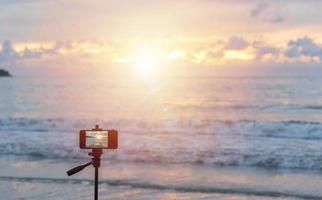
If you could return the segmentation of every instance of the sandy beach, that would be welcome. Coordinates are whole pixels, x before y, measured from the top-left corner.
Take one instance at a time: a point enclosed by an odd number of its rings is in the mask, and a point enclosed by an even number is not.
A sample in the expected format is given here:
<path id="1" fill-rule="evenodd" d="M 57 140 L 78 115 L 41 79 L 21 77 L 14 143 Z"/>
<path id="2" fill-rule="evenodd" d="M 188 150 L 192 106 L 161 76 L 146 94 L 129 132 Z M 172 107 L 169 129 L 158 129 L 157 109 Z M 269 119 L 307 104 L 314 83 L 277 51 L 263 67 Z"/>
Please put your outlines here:
<path id="1" fill-rule="evenodd" d="M 245 199 L 320 199 L 322 198 L 322 193 L 319 186 L 322 184 L 322 177 L 318 172 L 304 173 L 300 171 L 280 170 L 267 170 L 252 168 L 231 167 L 227 168 L 195 165 L 168 165 L 137 163 L 129 163 L 115 164 L 108 162 L 103 162 L 100 170 L 99 195 L 101 199 L 198 199 L 218 199 L 223 200 L 234 199 L 238 200 Z M 3 199 L 23 199 L 27 200 L 54 199 L 74 200 L 79 199 L 92 199 L 93 193 L 93 176 L 94 170 L 91 166 L 83 171 L 83 172 L 72 177 L 66 176 L 66 170 L 86 160 L 70 160 L 68 163 L 63 160 L 42 160 L 21 156 L 9 157 L 2 157 L 0 161 L 2 168 L 0 172 L 0 191 Z"/>

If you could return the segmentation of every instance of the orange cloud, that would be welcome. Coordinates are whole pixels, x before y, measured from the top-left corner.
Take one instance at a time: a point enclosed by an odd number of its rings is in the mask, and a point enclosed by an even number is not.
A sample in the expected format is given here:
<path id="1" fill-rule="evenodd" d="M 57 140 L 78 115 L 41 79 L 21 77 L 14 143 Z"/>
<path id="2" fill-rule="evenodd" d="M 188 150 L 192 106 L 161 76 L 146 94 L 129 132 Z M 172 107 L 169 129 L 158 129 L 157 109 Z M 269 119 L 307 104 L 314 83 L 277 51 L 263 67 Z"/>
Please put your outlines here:
<path id="1" fill-rule="evenodd" d="M 110 43 L 104 42 L 79 41 L 61 42 L 50 41 L 42 42 L 24 42 L 14 43 L 7 41 L 2 44 L 0 49 L 0 64 L 6 62 L 25 62 L 28 60 L 35 62 L 43 62 L 57 60 L 69 60 L 70 63 L 75 62 L 80 62 L 96 64 L 114 64 L 129 65 L 134 63 L 144 57 L 149 57 L 162 65 L 175 65 L 179 63 L 186 64 L 214 66 L 235 63 L 255 63 L 259 62 L 264 63 L 291 63 L 298 62 L 302 63 L 315 62 L 322 62 L 322 45 L 308 37 L 299 38 L 295 40 L 285 41 L 283 45 L 278 46 L 259 40 L 249 40 L 239 37 L 233 37 L 224 40 L 220 40 L 216 42 L 188 44 L 189 42 L 183 45 L 162 46 L 158 44 L 149 46 L 152 47 L 139 52 L 139 44 L 135 49 L 133 43 L 131 48 Z"/>

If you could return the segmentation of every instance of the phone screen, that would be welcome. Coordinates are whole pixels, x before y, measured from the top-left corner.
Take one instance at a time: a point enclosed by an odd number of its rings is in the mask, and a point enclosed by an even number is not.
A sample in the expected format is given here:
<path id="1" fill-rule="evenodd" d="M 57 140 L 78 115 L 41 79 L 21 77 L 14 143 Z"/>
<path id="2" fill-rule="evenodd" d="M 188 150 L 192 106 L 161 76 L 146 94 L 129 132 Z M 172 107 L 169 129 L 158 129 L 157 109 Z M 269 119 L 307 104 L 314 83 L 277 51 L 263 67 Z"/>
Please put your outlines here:
<path id="1" fill-rule="evenodd" d="M 86 148 L 107 148 L 108 146 L 108 131 L 86 131 Z"/>

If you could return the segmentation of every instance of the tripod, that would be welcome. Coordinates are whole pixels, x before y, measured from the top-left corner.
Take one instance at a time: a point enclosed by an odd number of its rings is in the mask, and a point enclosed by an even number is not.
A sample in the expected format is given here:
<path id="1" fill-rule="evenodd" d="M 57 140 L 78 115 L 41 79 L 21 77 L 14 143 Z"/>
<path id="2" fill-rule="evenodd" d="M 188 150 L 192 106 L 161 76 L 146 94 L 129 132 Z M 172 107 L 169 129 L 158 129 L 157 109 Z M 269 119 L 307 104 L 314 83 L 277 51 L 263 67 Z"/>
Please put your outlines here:
<path id="1" fill-rule="evenodd" d="M 102 149 L 98 148 L 100 149 L 92 149 L 92 152 L 89 153 L 90 156 L 93 156 L 90 162 L 86 163 L 87 164 L 80 165 L 67 171 L 68 176 L 70 176 L 79 172 L 88 166 L 92 164 L 95 169 L 95 174 L 94 191 L 94 200 L 98 200 L 98 169 L 100 166 L 101 154 L 102 156 L 103 152 Z"/>

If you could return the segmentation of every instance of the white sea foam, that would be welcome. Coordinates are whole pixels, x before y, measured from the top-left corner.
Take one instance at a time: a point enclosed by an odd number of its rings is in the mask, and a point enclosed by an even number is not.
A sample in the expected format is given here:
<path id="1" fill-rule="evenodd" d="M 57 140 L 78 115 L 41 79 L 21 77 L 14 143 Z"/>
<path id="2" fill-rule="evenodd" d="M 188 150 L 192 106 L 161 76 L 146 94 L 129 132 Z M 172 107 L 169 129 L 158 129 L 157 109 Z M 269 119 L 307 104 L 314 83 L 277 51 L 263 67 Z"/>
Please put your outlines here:
<path id="1" fill-rule="evenodd" d="M 102 126 L 108 128 L 120 127 L 120 149 L 109 153 L 104 159 L 110 159 L 129 162 L 192 163 L 227 166 L 252 166 L 270 168 L 279 168 L 322 169 L 322 124 L 317 122 L 289 121 L 276 122 L 272 121 L 251 121 L 247 120 L 229 121 L 208 120 L 204 121 L 160 121 L 156 122 L 140 121 L 112 121 L 106 122 L 100 120 Z M 42 119 L 14 118 L 1 118 L 0 123 L 0 133 L 3 137 L 0 141 L 0 154 L 23 155 L 45 158 L 75 158 L 88 156 L 78 149 L 78 137 L 77 133 L 79 129 L 88 128 L 94 121 L 82 120 Z"/>

